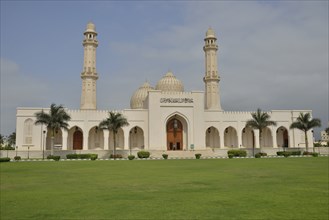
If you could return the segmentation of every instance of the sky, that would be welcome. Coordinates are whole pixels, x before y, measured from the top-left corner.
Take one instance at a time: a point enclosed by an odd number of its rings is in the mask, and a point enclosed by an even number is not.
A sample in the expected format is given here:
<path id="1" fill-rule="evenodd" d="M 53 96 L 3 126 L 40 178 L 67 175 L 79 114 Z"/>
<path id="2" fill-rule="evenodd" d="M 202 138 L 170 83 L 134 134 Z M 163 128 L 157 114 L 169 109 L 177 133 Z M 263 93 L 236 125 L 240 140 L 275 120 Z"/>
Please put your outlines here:
<path id="1" fill-rule="evenodd" d="M 1 1 L 0 38 L 1 95 L 0 134 L 8 135 L 16 130 L 16 107 L 49 107 L 51 103 L 62 104 L 69 109 L 80 109 L 81 75 L 83 64 L 83 33 L 89 20 L 95 24 L 99 42 L 97 50 L 97 70 L 99 77 L 97 84 L 97 109 L 117 110 L 129 108 L 131 95 L 147 80 L 154 87 L 169 69 L 184 85 L 185 91 L 204 91 L 203 77 L 205 72 L 203 47 L 205 34 L 209 26 L 215 30 L 219 43 L 218 58 L 221 104 L 224 111 L 255 111 L 258 107 L 265 111 L 278 110 L 312 110 L 314 118 L 322 119 L 322 127 L 314 130 L 317 140 L 321 130 L 328 126 L 328 1 L 146 1 Z"/>

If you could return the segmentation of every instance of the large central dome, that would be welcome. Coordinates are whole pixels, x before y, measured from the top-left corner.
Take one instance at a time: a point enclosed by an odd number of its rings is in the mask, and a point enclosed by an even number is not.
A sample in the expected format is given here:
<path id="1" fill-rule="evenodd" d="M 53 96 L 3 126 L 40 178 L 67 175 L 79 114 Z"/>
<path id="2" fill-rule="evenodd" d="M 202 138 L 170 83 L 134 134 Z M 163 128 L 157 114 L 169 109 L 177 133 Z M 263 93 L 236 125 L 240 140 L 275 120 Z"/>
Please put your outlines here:
<path id="1" fill-rule="evenodd" d="M 182 92 L 184 91 L 184 87 L 180 80 L 179 80 L 175 77 L 171 71 L 168 71 L 163 78 L 159 80 L 155 88 L 156 90 L 160 90 L 166 92 Z"/>

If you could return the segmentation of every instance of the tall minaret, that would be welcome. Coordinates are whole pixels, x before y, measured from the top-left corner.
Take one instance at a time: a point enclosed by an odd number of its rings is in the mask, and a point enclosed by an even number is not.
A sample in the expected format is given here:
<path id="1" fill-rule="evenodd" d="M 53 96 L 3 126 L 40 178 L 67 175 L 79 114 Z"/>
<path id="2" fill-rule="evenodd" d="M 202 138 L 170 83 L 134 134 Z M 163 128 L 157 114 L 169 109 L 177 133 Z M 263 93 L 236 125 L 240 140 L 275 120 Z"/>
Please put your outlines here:
<path id="1" fill-rule="evenodd" d="M 206 36 L 204 40 L 205 41 L 205 45 L 203 49 L 205 53 L 205 75 L 204 79 L 205 85 L 205 108 L 207 109 L 222 110 L 220 102 L 219 89 L 219 82 L 220 80 L 218 72 L 217 57 L 217 49 L 218 51 L 217 39 L 213 30 L 214 29 L 209 28 L 206 33 Z"/>
<path id="2" fill-rule="evenodd" d="M 94 23 L 89 22 L 86 29 L 84 33 L 84 38 L 83 42 L 84 50 L 84 57 L 83 72 L 81 73 L 82 85 L 82 89 L 80 109 L 91 109 L 96 110 L 96 80 L 98 79 L 98 75 L 96 71 L 96 49 L 98 45 L 97 34 Z"/>

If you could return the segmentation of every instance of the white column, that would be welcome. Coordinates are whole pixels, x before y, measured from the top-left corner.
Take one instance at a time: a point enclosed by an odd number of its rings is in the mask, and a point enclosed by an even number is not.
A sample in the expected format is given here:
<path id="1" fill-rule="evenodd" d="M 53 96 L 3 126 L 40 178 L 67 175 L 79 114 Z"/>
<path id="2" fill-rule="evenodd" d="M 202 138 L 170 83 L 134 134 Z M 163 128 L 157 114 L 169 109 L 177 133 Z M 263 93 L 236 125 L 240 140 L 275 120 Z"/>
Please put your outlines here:
<path id="1" fill-rule="evenodd" d="M 238 148 L 241 148 L 242 146 L 242 131 L 237 131 L 238 141 Z"/>
<path id="2" fill-rule="evenodd" d="M 68 135 L 68 131 L 64 129 L 62 129 L 62 150 L 67 150 L 67 143 Z"/>
<path id="3" fill-rule="evenodd" d="M 123 129 L 124 139 L 124 149 L 129 149 L 129 130 L 125 129 Z"/>
<path id="4" fill-rule="evenodd" d="M 109 130 L 108 129 L 104 129 L 103 131 L 104 137 L 104 150 L 109 150 Z"/>
<path id="5" fill-rule="evenodd" d="M 219 131 L 220 135 L 220 149 L 224 149 L 225 145 L 224 147 L 224 131 Z"/>
<path id="6" fill-rule="evenodd" d="M 277 136 L 276 129 L 274 126 L 272 129 L 272 142 L 273 148 L 278 148 L 277 143 Z"/>
<path id="7" fill-rule="evenodd" d="M 259 138 L 259 130 L 256 130 L 255 128 L 254 132 L 255 144 L 255 148 L 259 148 L 260 147 Z"/>
<path id="8" fill-rule="evenodd" d="M 89 145 L 88 141 L 89 137 L 89 132 L 87 131 L 86 133 L 83 129 L 83 150 L 88 150 L 88 143 Z"/>

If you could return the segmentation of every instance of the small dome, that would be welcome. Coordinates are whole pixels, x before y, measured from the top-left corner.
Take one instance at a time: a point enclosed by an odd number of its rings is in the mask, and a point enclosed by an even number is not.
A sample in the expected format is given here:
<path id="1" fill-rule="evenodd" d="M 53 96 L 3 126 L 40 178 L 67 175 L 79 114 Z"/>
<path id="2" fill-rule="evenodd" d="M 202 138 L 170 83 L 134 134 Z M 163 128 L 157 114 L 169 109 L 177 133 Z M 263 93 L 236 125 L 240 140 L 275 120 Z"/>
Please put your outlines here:
<path id="1" fill-rule="evenodd" d="M 168 71 L 165 76 L 161 79 L 158 82 L 155 89 L 158 90 L 172 92 L 182 92 L 184 91 L 184 87 L 180 80 L 179 80 L 174 76 L 172 72 Z"/>
<path id="2" fill-rule="evenodd" d="M 88 22 L 85 32 L 96 32 L 96 30 L 95 26 L 92 22 Z"/>
<path id="3" fill-rule="evenodd" d="M 153 89 L 149 83 L 147 82 L 145 82 L 140 88 L 135 91 L 131 98 L 130 105 L 131 108 L 134 109 L 143 109 L 144 107 L 144 102 L 147 97 L 148 93 L 148 91 L 153 90 Z"/>
<path id="4" fill-rule="evenodd" d="M 207 32 L 206 33 L 206 38 L 207 38 L 211 37 L 216 38 L 214 30 L 212 28 L 208 28 Z"/>

